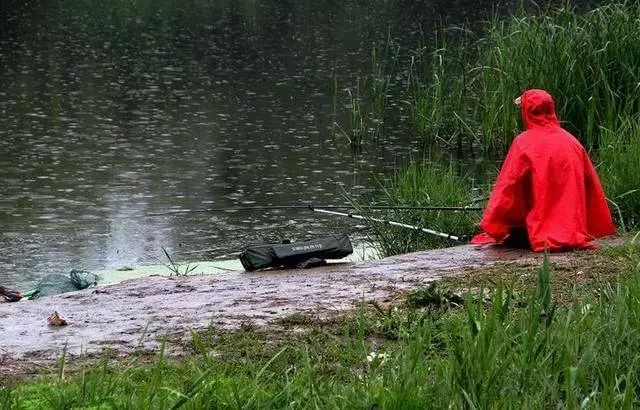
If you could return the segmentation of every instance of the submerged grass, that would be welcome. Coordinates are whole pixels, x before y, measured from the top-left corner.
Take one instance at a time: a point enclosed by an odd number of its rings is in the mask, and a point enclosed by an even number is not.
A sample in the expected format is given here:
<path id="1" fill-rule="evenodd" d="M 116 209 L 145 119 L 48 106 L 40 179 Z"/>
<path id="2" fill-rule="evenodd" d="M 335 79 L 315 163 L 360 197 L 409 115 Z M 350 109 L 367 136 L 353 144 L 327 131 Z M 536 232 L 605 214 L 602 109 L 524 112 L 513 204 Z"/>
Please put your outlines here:
<path id="1" fill-rule="evenodd" d="M 462 306 L 446 302 L 450 292 L 416 291 L 407 299 L 420 302 L 386 307 L 365 305 L 343 319 L 323 322 L 295 321 L 297 330 L 283 333 L 255 329 L 230 333 L 208 332 L 193 335 L 187 359 L 169 360 L 162 349 L 153 361 L 133 359 L 113 365 L 108 359 L 70 374 L 68 370 L 60 377 L 17 382 L 0 390 L 0 405 L 4 408 L 355 408 L 529 408 L 631 408 L 640 405 L 640 250 L 633 242 L 625 248 L 597 255 L 616 259 L 616 264 L 602 264 L 604 270 L 621 267 L 620 274 L 582 291 L 559 304 L 554 297 L 554 282 L 566 283 L 564 271 L 555 269 L 546 256 L 529 281 L 518 286 L 506 281 L 492 287 L 479 298 L 468 293 Z"/>

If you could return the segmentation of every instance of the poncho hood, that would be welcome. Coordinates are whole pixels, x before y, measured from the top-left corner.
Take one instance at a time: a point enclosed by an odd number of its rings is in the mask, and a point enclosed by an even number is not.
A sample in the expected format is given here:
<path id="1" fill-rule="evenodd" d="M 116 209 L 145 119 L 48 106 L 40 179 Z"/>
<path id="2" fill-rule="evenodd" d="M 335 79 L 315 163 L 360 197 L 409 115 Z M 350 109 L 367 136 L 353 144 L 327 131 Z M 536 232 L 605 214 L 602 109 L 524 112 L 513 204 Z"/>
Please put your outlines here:
<path id="1" fill-rule="evenodd" d="M 550 94 L 543 90 L 537 89 L 526 90 L 520 97 L 521 101 L 521 113 L 524 124 L 527 130 L 538 127 L 556 126 L 559 127 L 560 125 L 555 112 L 555 105 L 553 99 Z"/>

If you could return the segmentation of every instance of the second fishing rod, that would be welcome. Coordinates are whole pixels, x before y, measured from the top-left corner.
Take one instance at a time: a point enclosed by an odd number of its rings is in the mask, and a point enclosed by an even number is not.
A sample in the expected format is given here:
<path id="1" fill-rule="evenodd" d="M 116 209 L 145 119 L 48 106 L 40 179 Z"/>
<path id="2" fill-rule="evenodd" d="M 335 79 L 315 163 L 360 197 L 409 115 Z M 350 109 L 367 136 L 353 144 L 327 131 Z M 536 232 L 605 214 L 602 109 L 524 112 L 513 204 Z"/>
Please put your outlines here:
<path id="1" fill-rule="evenodd" d="M 298 209 L 302 210 L 309 209 L 325 209 L 329 210 L 333 209 L 344 210 L 353 209 L 376 210 L 412 210 L 435 211 L 463 212 L 472 211 L 482 211 L 483 207 L 473 206 L 404 206 L 380 205 L 366 205 L 362 206 L 338 205 L 315 205 L 311 204 L 301 205 L 278 205 L 256 206 L 234 207 L 205 208 L 199 209 L 177 209 L 161 212 L 147 213 L 146 216 L 153 217 L 160 216 L 177 215 L 194 213 L 231 212 L 266 211 L 277 210 L 291 210 Z"/>
<path id="2" fill-rule="evenodd" d="M 418 231 L 439 237 L 463 243 L 468 241 L 468 235 L 456 235 L 438 231 L 431 229 L 415 225 L 411 225 L 399 222 L 376 218 L 362 215 L 339 212 L 331 210 L 315 208 L 309 205 L 309 210 L 315 212 L 338 216 L 340 216 L 372 222 L 405 228 Z"/>

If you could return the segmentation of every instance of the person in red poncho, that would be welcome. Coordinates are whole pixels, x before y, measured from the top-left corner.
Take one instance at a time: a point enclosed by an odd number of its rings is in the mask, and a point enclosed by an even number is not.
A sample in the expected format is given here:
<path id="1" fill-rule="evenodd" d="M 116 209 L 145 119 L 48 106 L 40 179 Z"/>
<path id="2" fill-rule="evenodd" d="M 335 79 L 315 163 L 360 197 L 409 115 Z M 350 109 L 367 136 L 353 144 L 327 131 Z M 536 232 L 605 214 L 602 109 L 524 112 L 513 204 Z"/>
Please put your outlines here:
<path id="1" fill-rule="evenodd" d="M 545 91 L 533 89 L 523 93 L 515 102 L 521 106 L 521 113 L 526 130 L 515 138 L 508 152 L 481 220 L 480 227 L 484 232 L 474 237 L 471 243 L 478 244 L 494 243 L 507 244 L 519 236 L 526 240 L 533 251 L 557 251 L 575 249 L 593 249 L 592 239 L 616 233 L 615 229 L 602 187 L 591 160 L 583 147 L 575 137 L 561 127 L 556 117 L 553 98 Z"/>

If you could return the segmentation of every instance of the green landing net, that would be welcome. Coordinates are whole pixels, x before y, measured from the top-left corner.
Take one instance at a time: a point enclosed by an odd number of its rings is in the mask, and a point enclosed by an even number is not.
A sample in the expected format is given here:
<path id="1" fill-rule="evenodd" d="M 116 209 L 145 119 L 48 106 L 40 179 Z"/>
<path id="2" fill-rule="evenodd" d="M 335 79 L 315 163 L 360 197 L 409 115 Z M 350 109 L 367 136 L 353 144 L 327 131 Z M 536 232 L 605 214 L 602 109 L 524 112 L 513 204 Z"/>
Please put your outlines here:
<path id="1" fill-rule="evenodd" d="M 48 274 L 39 281 L 34 289 L 24 292 L 24 297 L 30 299 L 34 299 L 38 297 L 58 294 L 80 290 L 97 285 L 100 278 L 95 274 L 85 270 L 72 269 L 68 276 L 59 274 Z"/>

